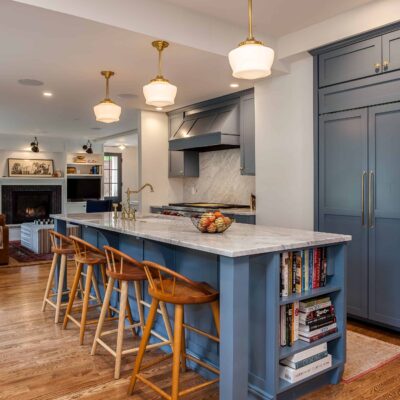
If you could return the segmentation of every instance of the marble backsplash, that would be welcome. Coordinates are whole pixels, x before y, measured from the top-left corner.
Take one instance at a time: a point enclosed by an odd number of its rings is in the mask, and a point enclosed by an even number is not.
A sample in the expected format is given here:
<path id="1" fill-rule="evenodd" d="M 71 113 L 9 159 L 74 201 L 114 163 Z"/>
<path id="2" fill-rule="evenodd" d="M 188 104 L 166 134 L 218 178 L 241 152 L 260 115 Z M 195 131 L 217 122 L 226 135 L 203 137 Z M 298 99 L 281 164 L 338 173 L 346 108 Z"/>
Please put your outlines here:
<path id="1" fill-rule="evenodd" d="M 255 176 L 242 176 L 240 173 L 240 149 L 231 149 L 218 151 L 200 153 L 200 176 L 197 178 L 185 178 L 183 188 L 183 202 L 196 202 L 200 201 L 207 202 L 219 202 L 235 204 L 250 204 L 250 194 L 255 192 Z"/>

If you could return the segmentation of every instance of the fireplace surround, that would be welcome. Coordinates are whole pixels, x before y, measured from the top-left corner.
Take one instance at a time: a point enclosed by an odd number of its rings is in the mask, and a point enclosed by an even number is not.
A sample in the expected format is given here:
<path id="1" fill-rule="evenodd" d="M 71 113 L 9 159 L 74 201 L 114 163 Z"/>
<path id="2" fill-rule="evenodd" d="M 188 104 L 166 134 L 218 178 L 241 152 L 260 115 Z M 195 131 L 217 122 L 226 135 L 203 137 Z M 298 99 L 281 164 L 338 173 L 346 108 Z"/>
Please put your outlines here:
<path id="1" fill-rule="evenodd" d="M 26 222 L 31 222 L 37 219 L 41 219 L 48 218 L 49 214 L 61 213 L 62 205 L 62 187 L 58 185 L 1 185 L 2 207 L 2 213 L 6 215 L 6 220 L 8 224 L 20 224 Z"/>

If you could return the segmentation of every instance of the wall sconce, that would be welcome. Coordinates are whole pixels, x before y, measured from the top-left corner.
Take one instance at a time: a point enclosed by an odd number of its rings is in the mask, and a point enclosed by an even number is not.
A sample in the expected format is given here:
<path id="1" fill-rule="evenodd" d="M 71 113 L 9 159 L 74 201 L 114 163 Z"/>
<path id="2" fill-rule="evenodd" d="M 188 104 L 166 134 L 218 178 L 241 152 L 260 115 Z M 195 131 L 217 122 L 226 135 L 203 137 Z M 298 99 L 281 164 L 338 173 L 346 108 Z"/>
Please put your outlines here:
<path id="1" fill-rule="evenodd" d="M 88 140 L 87 144 L 82 146 L 83 150 L 85 150 L 87 154 L 93 154 L 92 144 L 90 140 Z"/>
<path id="2" fill-rule="evenodd" d="M 32 153 L 33 152 L 38 153 L 39 151 L 39 145 L 37 137 L 35 137 L 33 142 L 30 143 Z"/>

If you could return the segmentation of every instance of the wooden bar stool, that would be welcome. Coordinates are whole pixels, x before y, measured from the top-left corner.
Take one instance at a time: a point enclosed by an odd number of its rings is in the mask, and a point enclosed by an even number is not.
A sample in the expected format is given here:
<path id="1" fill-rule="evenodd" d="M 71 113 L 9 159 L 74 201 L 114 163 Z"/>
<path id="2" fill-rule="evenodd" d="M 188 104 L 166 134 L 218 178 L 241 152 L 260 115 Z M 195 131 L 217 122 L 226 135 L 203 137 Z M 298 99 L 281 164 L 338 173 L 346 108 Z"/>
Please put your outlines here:
<path id="1" fill-rule="evenodd" d="M 50 230 L 49 232 L 52 245 L 51 250 L 53 254 L 53 258 L 42 305 L 42 312 L 44 312 L 47 304 L 51 305 L 56 310 L 55 315 L 55 323 L 59 322 L 60 309 L 68 303 L 62 303 L 62 297 L 70 292 L 69 290 L 63 291 L 65 273 L 67 261 L 67 256 L 75 253 L 74 247 L 72 241 L 67 237 L 57 232 Z M 57 285 L 57 292 L 53 291 L 52 287 L 56 268 L 59 257 L 61 257 L 59 278 Z M 56 296 L 56 302 L 52 301 L 53 296 Z"/>
<path id="2" fill-rule="evenodd" d="M 75 236 L 69 236 L 74 246 L 75 254 L 75 260 L 77 268 L 70 294 L 70 296 L 63 323 L 63 330 L 67 327 L 69 320 L 75 323 L 80 329 L 80 344 L 83 345 L 86 325 L 97 323 L 97 319 L 87 321 L 87 313 L 89 308 L 98 307 L 102 305 L 101 297 L 96 278 L 93 272 L 95 267 L 100 268 L 103 284 L 105 289 L 107 283 L 105 271 L 106 258 L 104 252 L 87 242 Z M 86 278 L 85 283 L 83 301 L 81 309 L 81 320 L 79 321 L 71 315 L 73 308 L 79 284 L 82 277 Z M 89 300 L 96 300 L 97 304 L 89 305 Z M 95 292 L 95 298 L 91 294 L 92 284 Z M 87 269 L 86 273 L 83 272 L 83 265 L 87 265 Z"/>
<path id="3" fill-rule="evenodd" d="M 220 328 L 219 315 L 219 293 L 206 283 L 195 282 L 165 267 L 149 261 L 142 261 L 149 283 L 149 293 L 152 298 L 152 303 L 137 356 L 129 387 L 128 394 L 132 394 L 138 379 L 151 388 L 164 398 L 168 400 L 177 400 L 184 396 L 219 382 L 219 370 L 205 362 L 186 353 L 185 328 L 219 343 Z M 149 338 L 158 305 L 160 301 L 175 305 L 174 340 L 172 354 L 161 357 L 160 362 L 172 356 L 172 383 L 171 396 L 144 376 L 141 371 L 155 365 L 157 361 L 152 362 L 142 367 L 143 357 Z M 218 337 L 212 335 L 184 323 L 184 305 L 193 305 L 195 304 L 210 304 L 217 331 Z M 218 376 L 217 378 L 187 389 L 180 391 L 179 386 L 180 365 L 185 372 L 187 359 L 200 365 Z"/>
<path id="4" fill-rule="evenodd" d="M 114 376 L 116 380 L 120 378 L 121 359 L 123 355 L 130 354 L 138 352 L 139 347 L 131 349 L 123 350 L 123 341 L 125 329 L 132 329 L 134 333 L 136 328 L 140 327 L 143 335 L 145 324 L 143 307 L 147 304 L 142 300 L 141 283 L 147 280 L 144 268 L 141 263 L 116 249 L 109 246 L 104 246 L 105 252 L 107 259 L 107 267 L 106 272 L 108 278 L 107 288 L 92 348 L 91 354 L 94 355 L 98 343 L 116 358 Z M 111 308 L 119 314 L 118 329 L 102 331 L 111 296 L 114 289 L 120 293 L 120 301 L 119 310 Z M 160 302 L 160 307 L 159 311 L 162 316 L 167 331 L 168 339 L 158 334 L 156 336 L 161 342 L 148 345 L 146 349 L 162 347 L 168 345 L 172 346 L 173 337 L 172 330 L 166 308 L 164 303 Z M 134 323 L 128 299 L 128 286 L 130 281 L 134 283 L 136 301 L 139 318 L 139 322 Z M 113 333 L 117 333 L 117 343 L 116 350 L 114 350 L 102 340 L 102 337 Z M 131 325 L 125 326 L 125 321 L 127 317 Z M 114 287 L 115 281 L 119 282 L 119 289 Z"/>

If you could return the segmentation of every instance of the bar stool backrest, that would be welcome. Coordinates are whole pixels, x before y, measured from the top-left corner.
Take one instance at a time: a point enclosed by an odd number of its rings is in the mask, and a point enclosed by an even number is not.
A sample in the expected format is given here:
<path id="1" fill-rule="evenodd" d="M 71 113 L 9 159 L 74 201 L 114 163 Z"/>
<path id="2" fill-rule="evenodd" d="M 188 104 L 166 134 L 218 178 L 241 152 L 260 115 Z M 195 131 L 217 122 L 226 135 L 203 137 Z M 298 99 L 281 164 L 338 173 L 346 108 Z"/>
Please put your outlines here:
<path id="1" fill-rule="evenodd" d="M 51 241 L 52 246 L 53 248 L 61 250 L 62 249 L 64 245 L 70 245 L 72 244 L 72 240 L 66 236 L 53 230 L 50 230 L 49 233 Z"/>
<path id="2" fill-rule="evenodd" d="M 184 276 L 166 267 L 150 261 L 145 260 L 143 263 L 147 278 L 151 289 L 155 293 L 164 298 L 170 296 L 173 298 L 176 294 L 176 288 L 178 281 L 183 282 L 186 286 L 194 288 L 201 291 L 206 295 L 210 294 L 209 290 L 201 283 L 195 282 Z"/>
<path id="3" fill-rule="evenodd" d="M 69 237 L 73 243 L 75 251 L 76 256 L 83 257 L 84 257 L 89 253 L 96 254 L 104 257 L 104 252 L 103 252 L 99 249 L 91 244 L 82 239 L 72 235 Z"/>
<path id="4" fill-rule="evenodd" d="M 124 266 L 128 265 L 136 267 L 143 271 L 144 267 L 140 262 L 124 253 L 112 247 L 106 245 L 104 248 L 107 260 L 107 268 L 111 271 L 115 273 L 122 274 L 124 273 Z"/>

